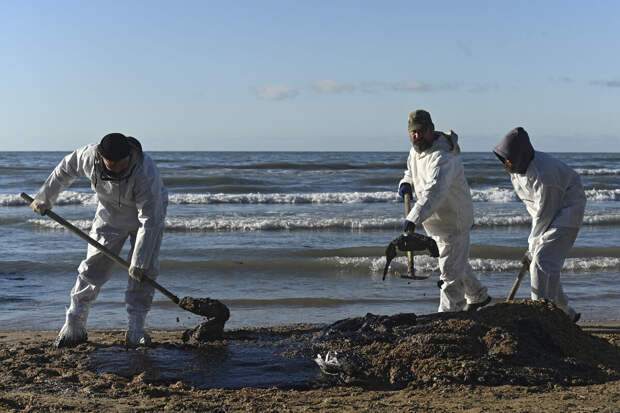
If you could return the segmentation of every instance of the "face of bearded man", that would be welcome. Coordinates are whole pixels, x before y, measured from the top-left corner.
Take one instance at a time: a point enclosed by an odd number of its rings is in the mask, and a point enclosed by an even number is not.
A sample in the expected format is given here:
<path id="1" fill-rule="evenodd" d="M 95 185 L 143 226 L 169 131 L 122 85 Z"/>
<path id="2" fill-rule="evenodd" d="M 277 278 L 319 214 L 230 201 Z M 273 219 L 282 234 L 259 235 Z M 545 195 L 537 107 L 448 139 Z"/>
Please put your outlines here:
<path id="1" fill-rule="evenodd" d="M 431 147 L 433 142 L 433 132 L 432 128 L 427 126 L 426 128 L 418 130 L 410 131 L 410 138 L 412 143 L 419 151 L 423 151 Z"/>

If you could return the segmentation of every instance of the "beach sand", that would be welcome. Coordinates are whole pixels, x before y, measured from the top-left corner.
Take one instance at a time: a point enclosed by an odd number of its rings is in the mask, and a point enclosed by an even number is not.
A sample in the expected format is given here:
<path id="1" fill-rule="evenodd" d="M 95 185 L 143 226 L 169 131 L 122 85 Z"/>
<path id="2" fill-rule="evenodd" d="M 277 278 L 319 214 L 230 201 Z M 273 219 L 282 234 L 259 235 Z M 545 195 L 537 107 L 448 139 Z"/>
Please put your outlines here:
<path id="1" fill-rule="evenodd" d="M 300 389 L 265 388 L 217 389 L 201 390 L 180 381 L 175 382 L 150 379 L 145 373 L 128 377 L 107 373 L 98 374 L 88 369 L 91 353 L 112 347 L 122 347 L 124 332 L 120 330 L 89 330 L 89 341 L 74 348 L 58 350 L 51 348 L 56 331 L 0 331 L 0 411 L 227 411 L 331 411 L 452 412 L 456 411 L 479 412 L 487 411 L 518 412 L 620 412 L 620 382 L 615 369 L 610 379 L 593 384 L 553 383 L 530 385 L 510 385 L 460 384 L 440 382 L 405 386 L 398 389 L 390 389 L 373 386 L 326 384 Z M 604 340 L 604 345 L 620 347 L 620 323 L 600 322 L 580 325 L 581 330 Z M 181 342 L 182 331 L 156 331 L 150 331 L 156 346 L 188 346 Z M 240 330 L 229 334 L 238 338 L 260 330 L 261 334 L 279 334 L 293 329 L 288 327 Z M 201 350 L 210 352 L 208 345 Z M 307 331 L 318 331 L 305 326 Z"/>

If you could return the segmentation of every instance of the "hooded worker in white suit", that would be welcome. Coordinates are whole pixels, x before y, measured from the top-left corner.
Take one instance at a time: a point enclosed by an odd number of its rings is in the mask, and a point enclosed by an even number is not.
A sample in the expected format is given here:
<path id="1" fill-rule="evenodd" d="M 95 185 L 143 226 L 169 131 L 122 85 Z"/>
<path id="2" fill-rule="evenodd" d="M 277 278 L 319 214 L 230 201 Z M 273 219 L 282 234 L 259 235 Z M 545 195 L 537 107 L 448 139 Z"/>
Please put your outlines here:
<path id="1" fill-rule="evenodd" d="M 568 298 L 564 293 L 560 279 L 560 273 L 567 254 L 572 247 L 582 224 L 586 202 L 586 197 L 579 174 L 561 161 L 546 153 L 534 150 L 527 132 L 520 126 L 510 131 L 493 151 L 502 162 L 508 172 L 516 193 L 523 202 L 532 218 L 532 228 L 528 240 L 528 252 L 531 257 L 530 273 L 531 277 L 531 298 L 535 300 L 544 298 L 552 301 L 560 308 L 575 322 L 580 318 L 580 314 L 568 305 Z"/>
<path id="2" fill-rule="evenodd" d="M 409 115 L 408 128 L 412 144 L 407 162 L 407 169 L 399 184 L 399 195 L 415 194 L 416 201 L 408 215 L 404 224 L 405 232 L 414 230 L 416 226 L 422 225 L 428 235 L 436 241 L 440 253 L 439 262 L 441 285 L 439 312 L 472 311 L 489 303 L 491 299 L 487 294 L 487 290 L 476 277 L 469 262 L 470 242 L 470 231 L 473 224 L 473 205 L 469 187 L 465 177 L 456 135 L 452 130 L 448 133 L 436 132 L 429 113 L 424 110 L 416 110 Z"/>
<path id="3" fill-rule="evenodd" d="M 153 299 L 154 289 L 148 282 L 142 282 L 143 275 L 155 280 L 159 273 L 159 253 L 164 229 L 168 195 L 156 166 L 150 156 L 142 151 L 141 145 L 135 138 L 112 132 L 104 137 L 99 144 L 90 144 L 80 148 L 65 157 L 48 177 L 31 204 L 33 210 L 42 215 L 53 206 L 60 192 L 79 177 L 87 177 L 98 198 L 97 208 L 89 235 L 115 254 L 119 254 L 128 237 L 131 242 L 129 277 L 125 298 L 128 320 L 126 342 L 128 346 L 150 345 L 151 341 L 145 329 L 145 320 Z M 113 262 L 97 249 L 89 244 L 86 257 L 79 266 L 77 280 L 70 294 L 71 302 L 66 312 L 65 322 L 54 344 L 57 348 L 74 346 L 87 340 L 86 323 L 91 303 L 96 299 L 102 285 L 110 279 L 114 266 Z"/>

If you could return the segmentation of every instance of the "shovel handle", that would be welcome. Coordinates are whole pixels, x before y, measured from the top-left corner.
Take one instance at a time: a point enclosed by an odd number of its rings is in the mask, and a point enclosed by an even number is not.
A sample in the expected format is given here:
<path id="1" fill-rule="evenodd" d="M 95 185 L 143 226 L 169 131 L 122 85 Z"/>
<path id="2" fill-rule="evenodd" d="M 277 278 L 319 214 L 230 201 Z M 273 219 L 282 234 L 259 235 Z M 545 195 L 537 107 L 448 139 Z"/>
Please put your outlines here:
<path id="1" fill-rule="evenodd" d="M 519 287 L 521 282 L 528 270 L 531 263 L 526 254 L 522 260 L 522 266 L 520 271 L 517 276 L 511 289 L 506 299 L 506 302 L 513 300 Z"/>
<path id="2" fill-rule="evenodd" d="M 45 214 L 81 238 L 89 244 L 97 249 L 110 259 L 128 271 L 130 264 L 125 260 L 115 254 L 103 245 L 92 238 L 75 226 L 49 209 L 45 213 Z M 149 277 L 145 276 L 144 275 L 143 280 L 148 282 L 155 288 L 170 299 L 176 304 L 180 302 L 179 298 L 155 281 Z M 33 202 L 33 198 L 27 194 L 22 192 L 20 195 L 29 205 Z"/>
<path id="3" fill-rule="evenodd" d="M 408 275 L 412 277 L 415 273 L 413 257 L 413 253 L 411 251 L 407 251 L 408 269 Z M 411 196 L 408 192 L 404 194 L 405 208 L 405 219 L 406 219 L 411 209 Z"/>

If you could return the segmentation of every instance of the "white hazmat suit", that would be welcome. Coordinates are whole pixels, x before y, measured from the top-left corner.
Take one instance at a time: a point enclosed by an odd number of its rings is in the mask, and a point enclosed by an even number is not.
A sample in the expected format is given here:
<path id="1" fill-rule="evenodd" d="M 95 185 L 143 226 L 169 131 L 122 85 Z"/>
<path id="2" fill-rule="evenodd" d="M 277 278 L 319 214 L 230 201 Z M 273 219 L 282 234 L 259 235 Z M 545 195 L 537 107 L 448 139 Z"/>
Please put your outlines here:
<path id="1" fill-rule="evenodd" d="M 467 304 L 483 303 L 488 297 L 487 290 L 476 277 L 469 262 L 470 240 L 470 231 L 473 224 L 473 205 L 469 187 L 466 181 L 456 134 L 451 131 L 448 133 L 434 132 L 434 142 L 430 148 L 422 151 L 412 145 L 407 162 L 407 169 L 399 185 L 406 183 L 411 185 L 416 198 L 416 202 L 407 216 L 407 220 L 424 227 L 426 233 L 436 241 L 440 254 L 439 258 L 440 278 L 443 282 L 441 286 L 439 312 L 464 310 Z"/>
<path id="2" fill-rule="evenodd" d="M 578 315 L 568 304 L 568 299 L 563 290 L 560 280 L 560 273 L 567 254 L 572 247 L 582 224 L 586 202 L 586 197 L 579 175 L 571 168 L 561 161 L 545 153 L 533 150 L 526 131 L 522 128 L 516 128 L 510 132 L 493 151 L 502 161 L 508 159 L 514 164 L 515 172 L 509 174 L 516 193 L 523 202 L 532 218 L 532 228 L 528 240 L 528 251 L 532 258 L 530 267 L 531 281 L 531 298 L 535 300 L 543 298 L 551 300 L 573 320 L 577 321 Z"/>
<path id="3" fill-rule="evenodd" d="M 143 153 L 139 141 L 128 137 L 131 143 L 130 164 L 120 177 L 108 174 L 97 150 L 98 144 L 91 144 L 78 149 L 64 158 L 49 176 L 35 198 L 51 207 L 62 189 L 68 187 L 76 178 L 84 176 L 89 179 L 98 199 L 97 209 L 89 235 L 117 255 L 128 237 L 131 242 L 130 261 L 132 266 L 143 270 L 148 277 L 156 279 L 159 273 L 159 251 L 164 230 L 168 196 L 155 164 L 149 155 Z M 66 313 L 66 320 L 55 343 L 58 347 L 73 345 L 86 340 L 86 323 L 90 306 L 97 296 L 101 287 L 110 277 L 114 267 L 113 262 L 97 249 L 89 245 L 86 257 L 78 267 L 78 276 L 71 293 L 71 303 Z M 125 298 L 128 320 L 126 343 L 131 346 L 150 344 L 150 339 L 144 328 L 146 315 L 151 306 L 154 290 L 150 284 L 129 278 Z"/>

